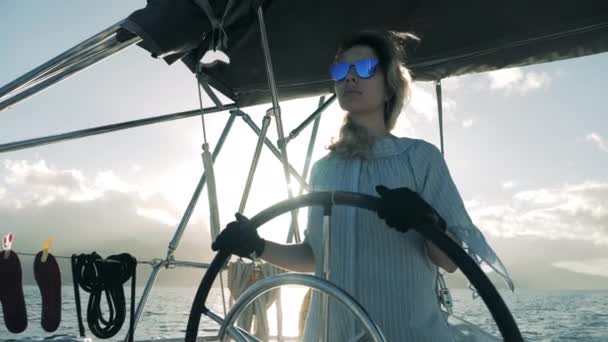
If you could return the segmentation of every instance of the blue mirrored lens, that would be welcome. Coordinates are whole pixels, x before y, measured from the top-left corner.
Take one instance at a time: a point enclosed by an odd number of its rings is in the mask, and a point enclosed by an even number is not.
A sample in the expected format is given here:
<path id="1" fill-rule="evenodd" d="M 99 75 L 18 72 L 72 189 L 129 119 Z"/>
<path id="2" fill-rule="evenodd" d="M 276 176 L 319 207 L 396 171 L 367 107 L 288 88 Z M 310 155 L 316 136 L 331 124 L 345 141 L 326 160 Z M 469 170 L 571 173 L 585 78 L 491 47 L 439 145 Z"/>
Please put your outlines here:
<path id="1" fill-rule="evenodd" d="M 361 60 L 354 63 L 357 74 L 362 78 L 368 78 L 374 75 L 378 61 L 374 59 L 364 59 L 366 60 Z"/>
<path id="2" fill-rule="evenodd" d="M 364 78 L 368 78 L 373 76 L 375 72 L 376 68 L 378 64 L 378 60 L 374 59 L 366 59 L 351 63 L 336 63 L 332 64 L 330 68 L 330 72 L 331 76 L 334 81 L 339 81 L 344 79 L 347 75 L 351 67 L 354 66 L 356 72 L 359 77 Z"/>
<path id="3" fill-rule="evenodd" d="M 349 64 L 345 63 L 333 63 L 330 68 L 330 72 L 331 76 L 334 81 L 338 81 L 344 79 L 348 73 L 350 66 Z"/>

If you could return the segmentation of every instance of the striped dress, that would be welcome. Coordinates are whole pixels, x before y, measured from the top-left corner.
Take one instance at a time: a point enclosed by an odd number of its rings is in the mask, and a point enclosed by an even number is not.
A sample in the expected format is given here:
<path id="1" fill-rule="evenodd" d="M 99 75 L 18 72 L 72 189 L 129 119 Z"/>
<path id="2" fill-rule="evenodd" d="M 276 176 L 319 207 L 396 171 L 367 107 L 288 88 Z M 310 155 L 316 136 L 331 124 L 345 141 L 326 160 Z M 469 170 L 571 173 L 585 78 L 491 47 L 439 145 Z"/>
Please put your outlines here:
<path id="1" fill-rule="evenodd" d="M 436 291 L 437 267 L 428 257 L 426 244 L 420 235 L 414 232 L 404 234 L 388 227 L 375 213 L 346 206 L 336 206 L 332 212 L 331 227 L 331 272 L 330 281 L 349 292 L 360 302 L 383 332 L 388 341 L 453 341 L 452 334 L 440 307 Z M 367 160 L 347 159 L 326 156 L 315 163 L 311 176 L 311 186 L 314 191 L 349 191 L 377 195 L 374 187 L 380 183 L 390 188 L 407 187 L 419 193 L 445 220 L 451 233 L 464 243 L 470 254 L 480 262 L 485 262 L 510 281 L 507 272 L 480 232 L 470 220 L 441 153 L 435 146 L 422 140 L 389 136 L 377 140 L 373 147 L 373 158 Z M 329 326 L 330 341 L 347 341 L 362 333 L 363 329 L 356 319 L 339 303 L 330 300 Z M 315 274 L 322 277 L 323 246 L 322 241 L 323 214 L 321 207 L 310 207 L 304 242 L 310 245 L 315 256 Z M 312 297 L 305 330 L 305 341 L 318 341 L 321 308 L 320 296 L 315 292 Z"/>

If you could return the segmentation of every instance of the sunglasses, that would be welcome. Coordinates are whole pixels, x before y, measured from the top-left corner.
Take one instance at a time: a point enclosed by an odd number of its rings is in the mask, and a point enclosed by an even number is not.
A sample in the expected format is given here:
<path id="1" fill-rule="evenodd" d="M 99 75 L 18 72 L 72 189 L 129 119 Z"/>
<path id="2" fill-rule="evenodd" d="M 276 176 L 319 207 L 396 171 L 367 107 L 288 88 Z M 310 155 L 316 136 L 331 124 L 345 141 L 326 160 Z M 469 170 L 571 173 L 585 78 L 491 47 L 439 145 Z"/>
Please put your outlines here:
<path id="1" fill-rule="evenodd" d="M 331 76 L 334 81 L 340 81 L 346 78 L 348 74 L 351 67 L 354 66 L 357 74 L 360 78 L 369 78 L 374 75 L 376 70 L 379 63 L 377 59 L 364 59 L 351 63 L 347 63 L 343 62 L 335 63 L 330 66 L 330 72 Z"/>

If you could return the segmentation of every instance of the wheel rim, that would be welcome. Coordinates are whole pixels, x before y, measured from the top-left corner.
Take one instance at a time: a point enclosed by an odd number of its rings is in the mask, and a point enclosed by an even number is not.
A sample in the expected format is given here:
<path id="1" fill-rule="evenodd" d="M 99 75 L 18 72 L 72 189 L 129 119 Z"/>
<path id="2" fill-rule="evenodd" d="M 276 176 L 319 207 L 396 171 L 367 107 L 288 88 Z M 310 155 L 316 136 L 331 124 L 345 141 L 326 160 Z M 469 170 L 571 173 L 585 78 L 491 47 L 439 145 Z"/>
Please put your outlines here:
<path id="1" fill-rule="evenodd" d="M 412 228 L 427 240 L 431 241 L 453 261 L 476 289 L 495 321 L 502 336 L 505 341 L 524 341 L 521 333 L 511 313 L 498 292 L 489 279 L 473 259 L 455 242 L 444 233 L 432 225 L 425 225 Z M 254 216 L 246 223 L 245 229 L 257 229 L 263 224 L 280 215 L 295 209 L 311 206 L 326 206 L 340 205 L 351 206 L 376 212 L 380 206 L 380 198 L 369 195 L 357 193 L 336 191 L 337 192 L 314 192 L 277 203 Z M 186 331 L 186 341 L 195 342 L 202 314 L 206 314 L 210 311 L 205 305 L 211 287 L 221 269 L 230 259 L 230 253 L 220 250 L 215 256 L 201 282 L 193 301 Z"/>
<path id="2" fill-rule="evenodd" d="M 363 306 L 358 303 L 355 298 L 331 282 L 315 276 L 306 274 L 280 274 L 258 281 L 252 285 L 243 292 L 226 317 L 219 332 L 220 341 L 224 341 L 227 329 L 234 324 L 239 314 L 252 302 L 260 296 L 269 291 L 284 285 L 296 285 L 305 286 L 326 293 L 347 307 L 362 323 L 374 341 L 386 341 L 386 340 L 377 324 L 373 321 Z"/>

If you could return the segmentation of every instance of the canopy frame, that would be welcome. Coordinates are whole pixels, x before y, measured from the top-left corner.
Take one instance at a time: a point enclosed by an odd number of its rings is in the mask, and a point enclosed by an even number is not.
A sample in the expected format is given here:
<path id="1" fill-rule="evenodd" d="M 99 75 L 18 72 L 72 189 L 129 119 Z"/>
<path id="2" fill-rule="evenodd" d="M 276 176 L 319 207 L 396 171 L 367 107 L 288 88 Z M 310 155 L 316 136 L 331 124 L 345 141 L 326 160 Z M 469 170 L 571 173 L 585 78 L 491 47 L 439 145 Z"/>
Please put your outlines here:
<path id="1" fill-rule="evenodd" d="M 287 93 L 282 99 L 291 99 L 296 95 L 317 95 L 332 82 L 328 79 L 299 80 L 285 83 L 275 79 L 265 15 L 269 8 L 276 11 L 279 6 L 272 1 L 252 0 L 258 25 L 265 67 L 268 88 L 237 88 L 221 77 L 221 71 L 210 70 L 198 80 L 207 93 L 213 98 L 209 85 L 232 100 L 232 104 L 223 104 L 214 98 L 215 107 L 204 109 L 203 115 L 229 110 L 230 114 L 212 156 L 214 161 L 218 157 L 236 118 L 240 117 L 258 137 L 258 141 L 247 180 L 247 185 L 240 204 L 244 208 L 263 145 L 267 147 L 282 164 L 289 198 L 293 197 L 290 185 L 292 176 L 301 184 L 301 192 L 308 187 L 307 180 L 311 156 L 321 115 L 335 99 L 335 94 L 326 101 L 321 100 L 317 109 L 286 136 L 284 132 L 278 92 Z M 534 36 L 511 40 L 490 46 L 450 50 L 447 54 L 429 55 L 413 59 L 408 64 L 420 80 L 435 80 L 438 105 L 441 149 L 444 154 L 443 122 L 441 96 L 441 79 L 450 76 L 497 69 L 508 66 L 523 65 L 580 56 L 608 51 L 608 28 L 608 18 L 605 4 L 599 12 L 598 19 L 593 22 Z M 150 46 L 150 37 L 133 31 L 133 25 L 126 20 L 111 26 L 0 88 L 0 112 L 9 107 L 130 46 L 137 44 L 145 48 Z M 201 115 L 201 110 L 194 110 L 164 115 L 8 143 L 0 145 L 0 153 L 18 150 L 163 122 Z M 208 264 L 175 260 L 174 255 L 206 181 L 207 176 L 203 173 L 186 209 L 169 244 L 165 260 L 157 259 L 151 264 L 153 268 L 137 308 L 134 327 L 140 319 L 151 290 L 161 269 L 179 266 L 192 267 L 208 267 Z M 503 52 L 525 48 L 533 49 L 537 46 L 566 39 L 581 40 L 589 37 L 589 44 L 572 43 L 573 51 L 564 52 L 562 47 L 556 56 L 550 56 L 554 50 L 548 48 L 536 54 L 539 60 L 517 54 L 510 60 L 472 68 L 469 64 Z M 303 172 L 299 173 L 289 162 L 286 146 L 309 125 L 314 122 Z M 272 106 L 259 128 L 247 114 L 240 109 L 244 106 L 260 103 L 271 99 Z M 187 66 L 204 50 L 211 39 L 203 35 L 203 43 L 189 50 L 177 53 Z M 242 48 L 252 34 L 250 25 L 245 24 L 231 29 L 241 33 L 234 45 L 235 50 Z M 292 223 L 287 240 L 300 242 L 297 226 L 297 212 L 292 211 Z M 272 115 L 274 117 L 279 138 L 275 146 L 266 136 Z M 243 13 L 243 6 L 236 6 L 234 12 Z M 228 24 L 240 21 L 234 18 L 226 20 Z M 169 58 L 159 53 L 158 57 Z M 253 96 L 253 92 L 263 94 Z"/>

